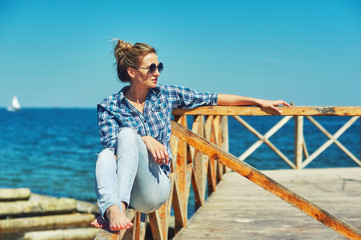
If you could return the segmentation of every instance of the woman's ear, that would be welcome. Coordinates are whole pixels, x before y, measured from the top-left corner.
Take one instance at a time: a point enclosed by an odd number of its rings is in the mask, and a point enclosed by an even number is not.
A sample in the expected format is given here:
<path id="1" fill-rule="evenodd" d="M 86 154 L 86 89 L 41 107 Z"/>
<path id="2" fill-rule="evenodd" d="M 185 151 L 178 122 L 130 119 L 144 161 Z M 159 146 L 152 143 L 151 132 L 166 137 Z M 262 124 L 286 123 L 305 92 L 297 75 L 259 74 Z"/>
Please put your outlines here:
<path id="1" fill-rule="evenodd" d="M 127 70 L 128 74 L 130 77 L 130 78 L 134 79 L 135 77 L 135 69 L 131 67 L 128 67 Z"/>

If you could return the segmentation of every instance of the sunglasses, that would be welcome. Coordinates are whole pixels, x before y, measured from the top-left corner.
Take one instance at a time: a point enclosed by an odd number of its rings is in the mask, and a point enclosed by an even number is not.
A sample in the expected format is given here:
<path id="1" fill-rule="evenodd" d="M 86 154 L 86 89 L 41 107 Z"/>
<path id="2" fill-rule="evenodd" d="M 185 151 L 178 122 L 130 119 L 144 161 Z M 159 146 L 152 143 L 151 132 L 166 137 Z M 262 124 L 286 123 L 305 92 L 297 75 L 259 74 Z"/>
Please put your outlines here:
<path id="1" fill-rule="evenodd" d="M 158 66 L 154 63 L 153 63 L 148 67 L 147 68 L 141 67 L 134 67 L 132 68 L 139 69 L 148 69 L 149 71 L 149 73 L 153 74 L 156 70 L 157 68 L 160 74 L 162 72 L 164 67 L 163 68 L 163 64 L 161 61 Z"/>

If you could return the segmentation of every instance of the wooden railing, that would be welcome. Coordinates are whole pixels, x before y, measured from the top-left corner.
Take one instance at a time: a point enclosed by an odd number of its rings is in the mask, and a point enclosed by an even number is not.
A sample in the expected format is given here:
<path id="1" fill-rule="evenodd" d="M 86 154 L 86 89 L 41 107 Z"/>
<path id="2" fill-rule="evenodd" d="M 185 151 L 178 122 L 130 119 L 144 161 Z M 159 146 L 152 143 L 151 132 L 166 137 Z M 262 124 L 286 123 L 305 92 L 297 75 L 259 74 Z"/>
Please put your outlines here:
<path id="1" fill-rule="evenodd" d="M 182 110 L 178 109 L 174 111 L 174 114 L 194 115 L 202 114 L 215 115 L 231 116 L 235 119 L 259 139 L 238 157 L 242 162 L 264 143 L 292 168 L 295 169 L 300 169 L 304 168 L 320 155 L 324 151 L 333 144 L 337 146 L 351 159 L 359 166 L 361 166 L 360 157 L 357 157 L 342 144 L 338 139 L 341 135 L 359 119 L 361 115 L 361 107 L 297 107 L 283 108 L 282 114 L 276 114 L 270 111 L 263 111 L 262 109 L 253 107 L 205 107 L 189 110 Z M 279 130 L 294 117 L 295 123 L 294 158 L 294 160 L 289 159 L 285 154 L 270 141 L 270 137 L 274 135 Z M 311 154 L 309 153 L 304 135 L 304 118 L 308 119 L 313 124 L 329 139 L 318 148 Z M 284 117 L 268 131 L 264 134 L 261 134 L 240 116 L 265 116 L 268 115 L 279 115 Z M 337 131 L 332 135 L 312 116 L 350 116 L 351 118 Z"/>
<path id="2" fill-rule="evenodd" d="M 216 190 L 217 183 L 222 180 L 222 176 L 227 171 L 228 167 L 303 211 L 312 217 L 348 237 L 360 237 L 360 231 L 347 224 L 285 188 L 242 161 L 263 143 L 267 144 L 282 159 L 290 166 L 295 169 L 300 169 L 305 167 L 330 145 L 334 143 L 339 147 L 357 164 L 361 166 L 360 159 L 356 157 L 343 145 L 336 139 L 361 116 L 361 107 L 298 107 L 282 108 L 282 114 L 277 114 L 269 110 L 265 110 L 255 107 L 230 107 L 215 106 L 211 107 L 200 107 L 196 109 L 184 110 L 177 109 L 173 111 L 172 132 L 171 145 L 173 157 L 172 166 L 173 171 L 170 176 L 172 187 L 169 200 L 158 210 L 148 215 L 153 239 L 168 239 L 168 234 L 172 207 L 174 214 L 174 234 L 187 225 L 190 185 L 194 191 L 195 210 L 204 205 L 206 197 Z M 256 136 L 260 139 L 241 155 L 238 159 L 228 153 L 228 116 L 232 116 Z M 295 118 L 295 156 L 293 162 L 268 139 L 287 122 L 293 117 Z M 130 217 L 134 216 L 134 228 L 126 231 L 121 231 L 119 235 L 101 231 L 95 239 L 145 239 L 146 221 L 141 221 L 141 213 L 129 211 Z M 308 154 L 303 134 L 303 120 L 305 116 L 330 139 L 312 154 Z M 253 116 L 278 115 L 285 116 L 273 127 L 263 136 L 239 116 Z M 312 116 L 353 116 L 350 120 L 333 135 L 323 128 Z M 187 115 L 194 115 L 191 131 L 187 130 Z"/>

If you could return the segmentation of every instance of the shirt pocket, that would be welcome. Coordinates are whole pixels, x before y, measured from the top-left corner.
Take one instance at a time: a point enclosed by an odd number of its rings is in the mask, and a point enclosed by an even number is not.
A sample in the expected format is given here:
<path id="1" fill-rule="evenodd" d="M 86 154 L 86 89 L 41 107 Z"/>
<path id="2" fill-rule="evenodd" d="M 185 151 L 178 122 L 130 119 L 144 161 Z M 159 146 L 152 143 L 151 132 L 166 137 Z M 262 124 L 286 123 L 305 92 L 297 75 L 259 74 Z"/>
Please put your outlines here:
<path id="1" fill-rule="evenodd" d="M 166 103 L 164 102 L 162 102 L 157 104 L 151 108 L 152 112 L 160 112 L 164 110 L 165 107 L 166 109 Z"/>

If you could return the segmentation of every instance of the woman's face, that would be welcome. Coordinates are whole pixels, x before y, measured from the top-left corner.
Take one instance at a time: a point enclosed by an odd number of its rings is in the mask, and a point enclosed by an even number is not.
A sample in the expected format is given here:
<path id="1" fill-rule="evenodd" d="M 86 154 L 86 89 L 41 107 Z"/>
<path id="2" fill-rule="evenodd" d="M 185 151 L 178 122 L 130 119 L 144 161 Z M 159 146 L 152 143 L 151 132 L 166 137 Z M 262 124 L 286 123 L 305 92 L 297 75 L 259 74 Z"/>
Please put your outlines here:
<path id="1" fill-rule="evenodd" d="M 152 74 L 149 69 L 149 68 L 151 64 L 155 64 L 157 67 L 159 64 L 158 59 L 156 54 L 154 53 L 150 53 L 146 55 L 145 55 L 142 60 L 140 66 L 139 64 L 139 68 L 135 69 L 134 73 L 134 77 L 132 83 L 133 84 L 137 85 L 137 87 L 149 88 L 153 88 L 157 87 L 157 81 L 160 74 L 158 70 L 158 67 Z"/>

